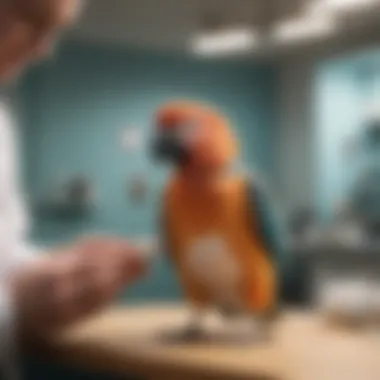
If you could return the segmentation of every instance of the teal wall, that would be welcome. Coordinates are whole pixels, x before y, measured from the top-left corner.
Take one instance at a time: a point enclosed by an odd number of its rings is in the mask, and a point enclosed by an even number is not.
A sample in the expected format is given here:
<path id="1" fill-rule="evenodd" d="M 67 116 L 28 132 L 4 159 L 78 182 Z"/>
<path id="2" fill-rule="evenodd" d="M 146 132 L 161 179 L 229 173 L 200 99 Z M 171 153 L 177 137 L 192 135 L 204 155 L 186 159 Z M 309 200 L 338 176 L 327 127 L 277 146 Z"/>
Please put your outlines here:
<path id="1" fill-rule="evenodd" d="M 270 176 L 274 176 L 275 154 L 274 148 L 275 122 L 275 72 L 269 67 L 243 63 L 196 62 L 184 58 L 162 56 L 141 52 L 107 50 L 94 47 L 67 44 L 62 47 L 58 56 L 52 62 L 36 69 L 24 79 L 21 90 L 24 113 L 24 132 L 26 183 L 32 201 L 38 199 L 59 179 L 78 173 L 85 173 L 92 178 L 99 197 L 99 203 L 94 216 L 89 221 L 74 223 L 61 223 L 36 218 L 34 236 L 40 242 L 49 244 L 68 240 L 85 231 L 104 231 L 130 236 L 153 234 L 156 229 L 160 192 L 166 174 L 164 170 L 153 165 L 145 151 L 128 153 L 122 150 L 119 140 L 123 129 L 131 125 L 143 128 L 145 136 L 149 136 L 150 121 L 155 108 L 166 100 L 181 97 L 209 101 L 222 108 L 229 116 L 236 127 L 242 143 L 243 160 L 249 168 L 257 168 Z M 133 299 L 176 298 L 179 294 L 175 279 L 163 260 L 156 263 L 153 275 L 130 293 Z M 134 205 L 127 197 L 126 185 L 128 177 L 137 171 L 146 173 L 152 193 L 144 205 Z"/>
<path id="2" fill-rule="evenodd" d="M 360 131 L 363 126 L 362 120 L 366 107 L 372 102 L 380 99 L 380 51 L 372 51 L 370 52 L 362 52 L 354 56 L 346 56 L 339 59 L 321 63 L 318 68 L 315 79 L 316 96 L 314 105 L 316 119 L 315 130 L 315 154 L 316 170 L 319 187 L 317 194 L 317 204 L 323 218 L 327 220 L 331 219 L 334 206 L 340 200 L 348 196 L 354 180 L 368 159 L 365 155 L 361 154 L 354 155 L 350 160 L 344 153 L 344 145 L 347 140 L 353 137 L 360 142 Z"/>

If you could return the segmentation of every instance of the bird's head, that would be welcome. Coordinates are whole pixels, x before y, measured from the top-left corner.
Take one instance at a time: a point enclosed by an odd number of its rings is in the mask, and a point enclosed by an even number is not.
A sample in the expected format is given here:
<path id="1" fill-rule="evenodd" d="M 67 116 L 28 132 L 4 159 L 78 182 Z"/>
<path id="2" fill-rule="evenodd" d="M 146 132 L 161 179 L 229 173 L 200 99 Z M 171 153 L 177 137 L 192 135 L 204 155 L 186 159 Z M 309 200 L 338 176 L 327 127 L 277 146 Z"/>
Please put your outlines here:
<path id="1" fill-rule="evenodd" d="M 223 168 L 230 164 L 234 159 L 237 152 L 237 143 L 227 120 L 217 111 L 211 108 L 198 103 L 180 102 L 171 102 L 159 108 L 155 118 L 155 136 L 153 149 L 155 157 L 161 161 L 168 161 L 172 163 L 181 170 L 186 168 L 216 170 Z"/>

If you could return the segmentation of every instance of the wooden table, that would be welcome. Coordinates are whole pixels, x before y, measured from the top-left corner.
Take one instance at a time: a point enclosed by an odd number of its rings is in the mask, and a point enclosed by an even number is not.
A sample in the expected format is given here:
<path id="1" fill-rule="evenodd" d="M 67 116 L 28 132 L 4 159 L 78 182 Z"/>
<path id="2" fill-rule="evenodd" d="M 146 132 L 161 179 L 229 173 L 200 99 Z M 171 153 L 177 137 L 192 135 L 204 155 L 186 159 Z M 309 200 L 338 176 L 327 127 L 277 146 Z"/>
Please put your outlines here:
<path id="1" fill-rule="evenodd" d="M 366 332 L 340 330 L 326 326 L 318 316 L 302 312 L 285 312 L 274 328 L 274 339 L 272 343 L 262 343 L 238 345 L 230 343 L 221 344 L 213 343 L 173 344 L 159 338 L 163 332 L 179 328 L 186 322 L 186 308 L 179 306 L 152 305 L 133 309 L 114 308 L 72 328 L 53 339 L 46 348 L 56 359 L 91 370 L 105 370 L 115 375 L 134 374 L 147 379 L 188 380 L 202 379 L 236 380 L 280 379 L 287 380 L 380 380 L 380 336 Z M 211 330 L 216 337 L 220 328 L 215 321 L 210 319 L 209 324 Z"/>

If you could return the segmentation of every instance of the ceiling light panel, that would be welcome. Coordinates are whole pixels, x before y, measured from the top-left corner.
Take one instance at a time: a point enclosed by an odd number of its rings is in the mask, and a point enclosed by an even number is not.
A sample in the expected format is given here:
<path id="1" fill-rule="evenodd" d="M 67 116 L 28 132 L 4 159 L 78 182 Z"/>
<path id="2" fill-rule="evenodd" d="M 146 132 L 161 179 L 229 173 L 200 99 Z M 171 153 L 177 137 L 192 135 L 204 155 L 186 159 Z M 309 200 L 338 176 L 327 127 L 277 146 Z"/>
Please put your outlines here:
<path id="1" fill-rule="evenodd" d="M 320 3 L 322 7 L 326 8 L 326 10 L 337 12 L 356 12 L 365 11 L 371 9 L 373 6 L 380 5 L 380 0 L 320 0 L 315 3 Z"/>
<path id="2" fill-rule="evenodd" d="M 294 43 L 319 39 L 331 35 L 335 29 L 335 23 L 333 19 L 329 17 L 314 17 L 307 15 L 305 17 L 287 20 L 280 22 L 275 26 L 272 33 L 272 37 L 275 42 L 286 43 Z"/>
<path id="3" fill-rule="evenodd" d="M 202 56 L 213 56 L 237 54 L 252 51 L 259 45 L 259 35 L 253 30 L 246 27 L 236 27 L 234 28 L 223 28 L 223 29 L 200 33 L 194 36 L 191 41 L 191 49 L 193 53 Z"/>

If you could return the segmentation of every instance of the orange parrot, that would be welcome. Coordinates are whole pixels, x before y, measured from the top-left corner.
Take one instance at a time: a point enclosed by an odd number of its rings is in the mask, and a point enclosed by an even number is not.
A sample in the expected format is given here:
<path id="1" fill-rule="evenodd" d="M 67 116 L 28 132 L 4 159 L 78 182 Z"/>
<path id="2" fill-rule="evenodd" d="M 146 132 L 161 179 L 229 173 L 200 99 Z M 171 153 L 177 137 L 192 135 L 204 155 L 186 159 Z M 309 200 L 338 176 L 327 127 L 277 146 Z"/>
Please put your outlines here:
<path id="1" fill-rule="evenodd" d="M 165 189 L 163 212 L 163 236 L 168 254 L 174 263 L 187 299 L 200 317 L 190 323 L 186 331 L 191 336 L 201 331 L 201 315 L 207 308 L 216 308 L 227 315 L 249 314 L 263 317 L 262 320 L 269 320 L 278 303 L 278 277 L 276 267 L 276 255 L 279 249 L 279 239 L 276 229 L 268 216 L 269 202 L 261 186 L 245 176 L 233 173 L 231 166 L 238 155 L 238 144 L 227 119 L 214 109 L 201 104 L 186 102 L 172 102 L 161 107 L 156 114 L 155 123 L 154 155 L 157 160 L 174 163 L 174 171 Z"/>

